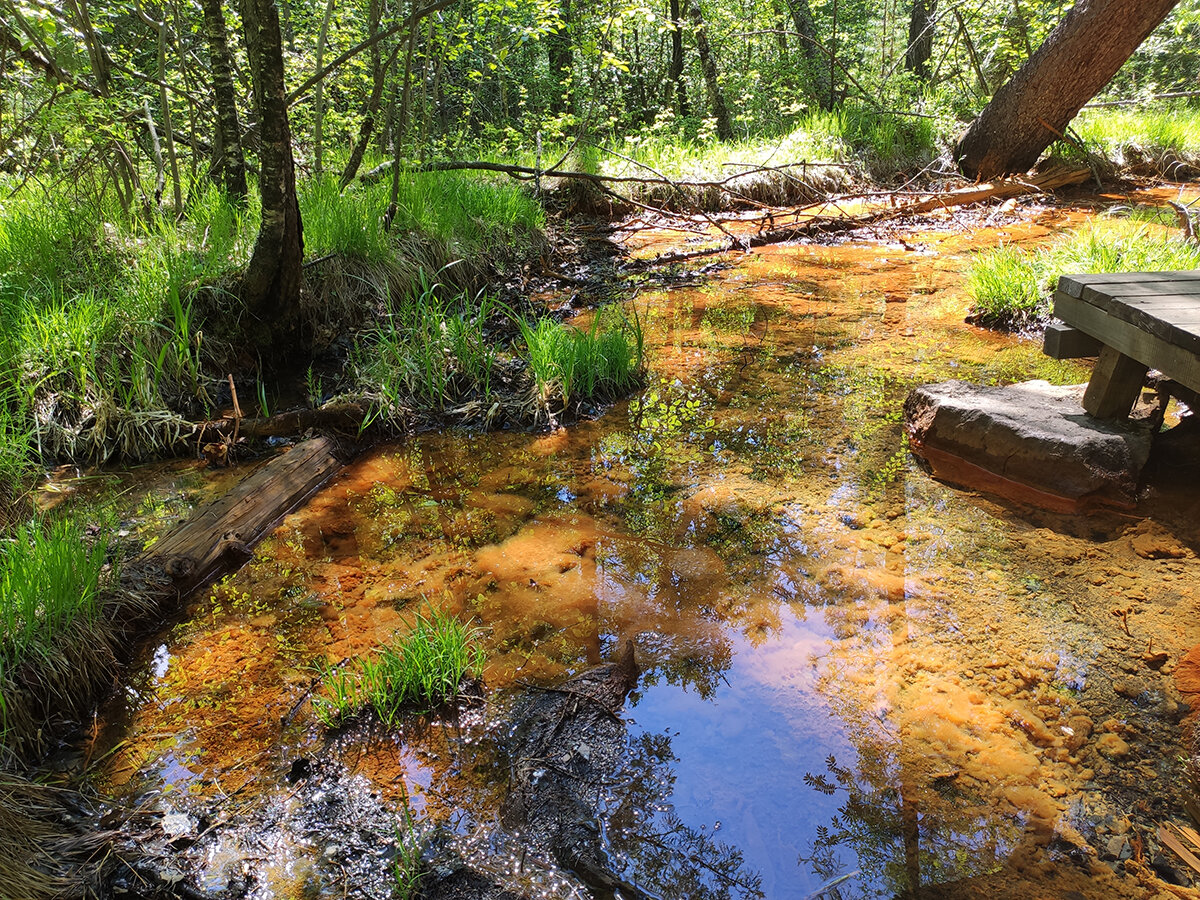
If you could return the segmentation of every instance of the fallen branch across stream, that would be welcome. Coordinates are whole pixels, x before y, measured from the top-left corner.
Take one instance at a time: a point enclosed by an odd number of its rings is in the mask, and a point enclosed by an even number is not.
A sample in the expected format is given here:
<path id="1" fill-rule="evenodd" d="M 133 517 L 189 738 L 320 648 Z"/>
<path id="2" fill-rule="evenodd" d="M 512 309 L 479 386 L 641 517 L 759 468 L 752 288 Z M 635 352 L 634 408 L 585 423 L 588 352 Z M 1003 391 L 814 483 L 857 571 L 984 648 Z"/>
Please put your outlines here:
<path id="1" fill-rule="evenodd" d="M 636 259 L 625 265 L 628 270 L 641 270 L 721 254 L 734 250 L 754 248 L 785 242 L 815 235 L 842 232 L 879 225 L 906 217 L 988 201 L 1045 192 L 1081 183 L 1091 176 L 1090 170 L 1068 167 L 1057 167 L 1046 172 L 1024 178 L 1011 178 L 923 196 L 919 199 L 887 206 L 858 215 L 845 214 L 826 215 L 821 212 L 838 202 L 857 199 L 853 196 L 834 198 L 758 220 L 768 224 L 781 217 L 794 217 L 796 221 L 778 227 L 762 228 L 745 236 L 706 247 L 670 252 L 644 259 Z"/>

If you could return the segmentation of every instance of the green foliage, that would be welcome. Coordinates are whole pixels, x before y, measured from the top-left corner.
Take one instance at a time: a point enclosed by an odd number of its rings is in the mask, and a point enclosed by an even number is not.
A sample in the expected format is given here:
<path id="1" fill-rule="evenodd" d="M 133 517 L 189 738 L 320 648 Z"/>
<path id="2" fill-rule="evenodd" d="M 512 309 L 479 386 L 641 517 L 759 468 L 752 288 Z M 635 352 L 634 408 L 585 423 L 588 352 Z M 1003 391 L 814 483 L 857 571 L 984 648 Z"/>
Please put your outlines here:
<path id="1" fill-rule="evenodd" d="M 374 657 L 356 659 L 353 670 L 336 669 L 323 674 L 324 696 L 315 700 L 314 707 L 319 720 L 328 726 L 333 727 L 366 710 L 371 710 L 387 727 L 395 726 L 405 714 L 428 711 L 454 698 L 464 677 L 479 675 L 484 662 L 479 630 L 461 623 L 457 618 L 431 607 L 427 614 L 418 613 L 409 632 L 394 645 L 382 648 Z"/>
<path id="2" fill-rule="evenodd" d="M 475 397 L 486 403 L 491 403 L 492 377 L 498 351 L 483 333 L 495 300 L 483 293 L 472 304 L 464 295 L 451 302 L 444 298 L 444 290 L 422 273 L 418 276 L 421 290 L 394 303 L 385 318 L 356 349 L 355 360 L 360 382 L 380 398 L 384 409 L 398 412 L 415 405 L 443 412 L 448 404 Z"/>
<path id="3" fill-rule="evenodd" d="M 1042 249 L 1030 250 L 1010 245 L 980 254 L 972 261 L 967 273 L 967 288 L 973 302 L 973 314 L 984 324 L 995 327 L 1022 327 L 1046 317 L 1050 314 L 1052 292 L 1062 274 L 1128 272 L 1191 269 L 1200 267 L 1200 248 L 1175 235 L 1153 226 L 1114 220 L 1088 226 L 1065 234 Z"/>
<path id="4" fill-rule="evenodd" d="M 298 191 L 306 252 L 312 258 L 338 253 L 355 260 L 372 263 L 388 263 L 393 257 L 393 244 L 382 223 L 388 202 L 386 190 L 378 184 L 372 188 L 354 189 L 342 192 L 334 176 L 326 175 L 304 183 Z"/>
<path id="5" fill-rule="evenodd" d="M 1074 124 L 1086 146 L 1098 149 L 1103 155 L 1119 164 L 1134 165 L 1150 165 L 1159 173 L 1169 176 L 1175 173 L 1180 163 L 1196 166 L 1200 159 L 1200 109 L 1178 105 L 1153 108 L 1122 107 L 1084 110 Z"/>
<path id="6" fill-rule="evenodd" d="M 392 873 L 394 881 L 394 900 L 414 900 L 419 894 L 420 884 L 425 874 L 421 856 L 421 840 L 411 814 L 405 805 L 401 810 L 401 820 L 396 826 L 394 850 L 395 854 L 392 861 Z"/>

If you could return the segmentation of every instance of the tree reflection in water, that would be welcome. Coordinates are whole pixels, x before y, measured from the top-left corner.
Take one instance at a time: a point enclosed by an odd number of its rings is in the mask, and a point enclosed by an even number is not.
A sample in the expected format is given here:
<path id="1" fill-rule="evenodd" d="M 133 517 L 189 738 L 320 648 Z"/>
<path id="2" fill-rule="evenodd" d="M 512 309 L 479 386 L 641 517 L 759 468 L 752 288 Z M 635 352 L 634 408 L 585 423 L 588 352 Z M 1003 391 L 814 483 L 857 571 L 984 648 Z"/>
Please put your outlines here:
<path id="1" fill-rule="evenodd" d="M 688 826 L 676 814 L 670 800 L 676 778 L 672 765 L 677 762 L 669 735 L 645 733 L 631 740 L 626 766 L 615 780 L 621 787 L 607 798 L 606 831 L 617 868 L 623 867 L 625 876 L 649 893 L 663 897 L 686 897 L 695 900 L 727 900 L 763 897 L 760 874 L 747 869 L 742 851 L 718 840 L 713 832 Z"/>

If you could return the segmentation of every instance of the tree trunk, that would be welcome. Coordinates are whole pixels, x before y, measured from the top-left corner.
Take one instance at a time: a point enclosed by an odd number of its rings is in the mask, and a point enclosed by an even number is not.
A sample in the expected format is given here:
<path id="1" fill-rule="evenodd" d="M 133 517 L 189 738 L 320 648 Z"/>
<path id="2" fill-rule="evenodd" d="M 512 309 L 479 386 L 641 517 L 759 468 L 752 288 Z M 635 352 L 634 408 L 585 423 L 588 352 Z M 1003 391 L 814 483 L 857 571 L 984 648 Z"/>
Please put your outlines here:
<path id="1" fill-rule="evenodd" d="M 259 319 L 269 340 L 268 350 L 282 347 L 285 339 L 294 333 L 298 324 L 303 251 L 302 229 L 298 202 L 289 123 L 279 20 L 274 0 L 243 0 L 242 7 L 247 53 L 252 76 L 255 102 L 260 128 L 260 165 L 261 225 L 242 285 L 241 296 L 251 314 Z"/>
<path id="2" fill-rule="evenodd" d="M 683 118 L 690 117 L 690 111 L 683 74 L 684 70 L 683 45 L 683 24 L 680 11 L 679 0 L 669 0 L 669 12 L 672 27 L 671 36 L 671 58 L 668 76 L 668 85 L 673 87 L 678 114 Z"/>
<path id="3" fill-rule="evenodd" d="M 905 59 L 905 67 L 922 81 L 927 82 L 930 78 L 930 62 L 932 55 L 937 0 L 913 0 L 909 24 L 908 43 Z"/>
<path id="4" fill-rule="evenodd" d="M 957 144 L 954 156 L 964 175 L 980 180 L 1026 171 L 1034 165 L 1042 152 L 1060 135 L 1082 107 L 1101 89 L 1176 4 L 1177 0 L 1079 0 L 1041 46 L 1011 80 L 1001 87 Z"/>
<path id="5" fill-rule="evenodd" d="M 834 100 L 832 92 L 832 83 L 826 84 L 825 66 L 826 54 L 822 51 L 809 0 L 785 0 L 799 43 L 805 62 L 808 78 L 814 91 L 818 95 L 821 106 L 826 109 L 832 109 Z"/>
<path id="6" fill-rule="evenodd" d="M 716 62 L 710 47 L 701 9 L 698 0 L 687 0 L 689 14 L 694 30 L 698 54 L 705 83 L 710 112 L 716 122 L 717 134 L 721 140 L 729 141 L 733 139 L 734 133 L 723 93 L 720 86 Z"/>
<path id="7" fill-rule="evenodd" d="M 553 114 L 560 114 L 574 109 L 572 84 L 573 56 L 570 31 L 572 12 L 570 0 L 563 0 L 560 9 L 561 24 L 556 30 L 547 35 L 547 50 L 552 92 L 550 107 Z"/>
<path id="8" fill-rule="evenodd" d="M 247 194 L 246 162 L 242 145 L 233 78 L 232 59 L 228 43 L 226 25 L 220 0 L 201 0 L 211 65 L 213 92 L 217 116 L 215 128 L 217 139 L 214 143 L 220 148 L 220 155 L 214 162 L 214 173 L 230 198 L 241 204 Z"/>

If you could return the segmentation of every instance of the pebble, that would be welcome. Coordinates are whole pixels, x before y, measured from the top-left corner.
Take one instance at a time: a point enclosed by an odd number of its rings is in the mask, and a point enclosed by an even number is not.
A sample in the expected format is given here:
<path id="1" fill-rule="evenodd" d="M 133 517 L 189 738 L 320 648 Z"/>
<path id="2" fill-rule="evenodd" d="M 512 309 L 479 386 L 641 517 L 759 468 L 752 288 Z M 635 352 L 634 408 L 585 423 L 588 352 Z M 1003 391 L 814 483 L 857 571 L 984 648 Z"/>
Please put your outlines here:
<path id="1" fill-rule="evenodd" d="M 1127 742 L 1117 734 L 1111 733 L 1104 733 L 1096 740 L 1096 748 L 1099 753 L 1106 758 L 1112 760 L 1122 759 L 1128 756 L 1130 752 L 1130 748 Z"/>
<path id="2" fill-rule="evenodd" d="M 1144 682 L 1140 679 L 1131 677 L 1119 677 L 1112 680 L 1112 684 L 1114 691 L 1120 696 L 1130 699 L 1134 699 L 1144 693 L 1146 689 Z"/>

